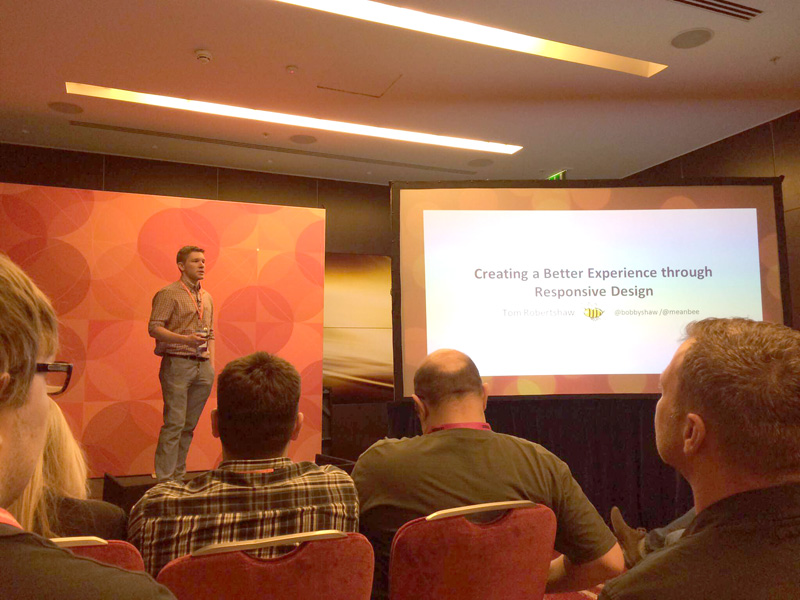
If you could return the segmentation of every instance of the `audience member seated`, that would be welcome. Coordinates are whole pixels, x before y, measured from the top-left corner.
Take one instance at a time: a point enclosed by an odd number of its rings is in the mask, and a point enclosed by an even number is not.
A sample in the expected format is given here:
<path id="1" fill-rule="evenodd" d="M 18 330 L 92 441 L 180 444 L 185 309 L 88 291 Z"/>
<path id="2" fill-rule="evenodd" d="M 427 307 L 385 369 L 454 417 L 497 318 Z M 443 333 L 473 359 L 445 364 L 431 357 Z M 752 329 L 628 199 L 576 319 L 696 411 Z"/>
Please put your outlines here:
<path id="1" fill-rule="evenodd" d="M 376 555 L 376 567 L 373 597 L 382 598 L 388 594 L 388 563 L 392 539 L 398 528 L 408 521 L 439 510 L 472 504 L 509 500 L 528 500 L 546 505 L 554 511 L 557 521 L 555 548 L 564 555 L 551 562 L 547 591 L 554 592 L 585 589 L 622 572 L 624 564 L 621 550 L 614 536 L 573 478 L 567 465 L 540 445 L 517 437 L 492 432 L 484 414 L 488 395 L 477 368 L 469 357 L 455 350 L 440 350 L 428 356 L 415 374 L 413 400 L 424 434 L 410 439 L 385 439 L 374 444 L 358 460 L 352 474 L 358 490 L 361 509 L 361 531 L 372 541 Z"/>
<path id="2" fill-rule="evenodd" d="M 56 402 L 50 400 L 45 447 L 28 484 L 18 499 L 9 507 L 9 511 L 25 529 L 46 537 L 97 536 L 106 539 L 126 540 L 127 535 L 127 516 L 121 508 L 103 501 L 87 499 L 87 465 L 83 450 L 75 439 L 63 414 Z"/>
<path id="3" fill-rule="evenodd" d="M 738 598 L 757 600 L 800 597 L 800 402 L 800 333 L 779 325 L 740 319 L 707 319 L 688 326 L 688 339 L 681 345 L 661 377 L 662 394 L 655 411 L 656 446 L 663 461 L 679 470 L 692 487 L 696 516 L 676 543 L 660 552 L 651 553 L 627 573 L 606 584 L 599 598 L 606 600 L 680 600 Z"/>
<path id="4" fill-rule="evenodd" d="M 230 362 L 218 376 L 217 397 L 218 408 L 211 413 L 212 433 L 221 440 L 223 461 L 218 467 L 187 482 L 169 481 L 152 487 L 132 509 L 129 527 L 129 540 L 140 549 L 148 572 L 154 575 L 171 560 L 211 543 L 246 540 L 326 529 L 358 531 L 358 501 L 352 478 L 340 469 L 329 465 L 320 467 L 310 462 L 293 463 L 287 456 L 290 441 L 298 439 L 304 416 L 298 411 L 301 380 L 295 368 L 283 359 L 261 351 Z M 291 549 L 284 546 L 254 551 L 256 556 L 266 558 L 280 555 Z"/>
<path id="5" fill-rule="evenodd" d="M 620 543 L 625 559 L 625 565 L 629 569 L 636 565 L 646 556 L 670 546 L 678 541 L 695 517 L 695 509 L 691 509 L 664 527 L 653 529 L 649 531 L 642 527 L 634 528 L 629 526 L 625 521 L 621 513 L 617 507 L 612 507 L 610 516 L 614 533 Z"/>
<path id="6" fill-rule="evenodd" d="M 7 510 L 23 492 L 42 454 L 46 438 L 48 414 L 50 410 L 45 376 L 52 368 L 58 344 L 57 319 L 49 301 L 28 277 L 4 255 L 0 255 L 0 566 L 0 597 L 4 600 L 29 600 L 35 598 L 57 598 L 61 600 L 85 600 L 89 598 L 111 598 L 123 600 L 173 599 L 172 594 L 143 573 L 135 573 L 74 556 L 71 552 L 57 547 L 45 538 L 25 530 Z"/>

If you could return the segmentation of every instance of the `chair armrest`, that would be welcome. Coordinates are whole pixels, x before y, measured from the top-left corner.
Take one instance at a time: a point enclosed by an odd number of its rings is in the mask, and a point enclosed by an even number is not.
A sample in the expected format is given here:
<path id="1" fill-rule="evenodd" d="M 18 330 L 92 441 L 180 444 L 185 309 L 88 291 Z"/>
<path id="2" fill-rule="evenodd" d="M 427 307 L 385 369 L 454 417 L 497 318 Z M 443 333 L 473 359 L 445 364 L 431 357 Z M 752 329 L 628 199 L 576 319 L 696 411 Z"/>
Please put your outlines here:
<path id="1" fill-rule="evenodd" d="M 68 548 L 86 546 L 104 546 L 108 545 L 108 541 L 95 536 L 78 536 L 74 537 L 51 538 L 53 539 L 49 540 L 61 548 Z"/>
<path id="2" fill-rule="evenodd" d="M 253 540 L 237 541 L 211 544 L 198 549 L 192 552 L 190 556 L 200 556 L 230 552 L 244 551 L 276 546 L 292 545 L 310 541 L 329 539 L 344 538 L 347 534 L 338 530 L 319 530 L 321 531 L 308 532 L 278 536 Z"/>
<path id="3" fill-rule="evenodd" d="M 508 501 L 479 504 L 442 510 L 432 513 L 424 518 L 428 521 L 432 521 L 450 517 L 459 516 L 484 512 L 488 512 L 536 506 L 533 502 L 525 500 L 519 501 Z"/>

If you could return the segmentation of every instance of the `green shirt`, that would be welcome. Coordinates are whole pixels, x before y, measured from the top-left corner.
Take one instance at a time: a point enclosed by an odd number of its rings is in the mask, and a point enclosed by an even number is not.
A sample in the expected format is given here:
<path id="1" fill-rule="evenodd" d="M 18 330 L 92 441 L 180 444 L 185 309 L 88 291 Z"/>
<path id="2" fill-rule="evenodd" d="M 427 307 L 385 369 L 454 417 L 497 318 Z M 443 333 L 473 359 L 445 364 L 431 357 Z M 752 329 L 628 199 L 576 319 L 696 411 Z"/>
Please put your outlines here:
<path id="1" fill-rule="evenodd" d="M 586 563 L 605 555 L 616 543 L 616 539 L 573 477 L 567 465 L 544 447 L 523 439 L 486 430 L 466 429 L 448 429 L 412 438 L 380 440 L 361 455 L 352 473 L 359 496 L 361 530 L 373 543 L 376 553 L 376 595 L 385 590 L 391 541 L 396 530 L 406 522 L 439 510 L 472 504 L 510 500 L 528 500 L 548 506 L 555 514 L 557 521 L 555 548 L 576 564 Z"/>
<path id="2" fill-rule="evenodd" d="M 722 499 L 700 512 L 675 544 L 649 554 L 632 569 L 607 583 L 600 595 L 601 600 L 718 600 L 740 599 L 755 600 L 776 600 L 800 598 L 800 484 L 794 483 L 744 492 Z"/>

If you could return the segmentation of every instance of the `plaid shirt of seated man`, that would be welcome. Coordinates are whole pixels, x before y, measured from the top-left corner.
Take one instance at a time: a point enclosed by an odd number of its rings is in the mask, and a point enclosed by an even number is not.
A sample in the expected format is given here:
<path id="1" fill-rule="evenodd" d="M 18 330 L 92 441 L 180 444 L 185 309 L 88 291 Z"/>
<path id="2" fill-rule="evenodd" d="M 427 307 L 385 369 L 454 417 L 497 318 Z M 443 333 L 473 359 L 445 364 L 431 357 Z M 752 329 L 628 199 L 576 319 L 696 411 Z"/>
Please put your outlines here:
<path id="1" fill-rule="evenodd" d="M 294 463 L 286 456 L 290 440 L 297 439 L 304 417 L 298 410 L 300 378 L 293 366 L 278 357 L 259 352 L 231 362 L 220 374 L 218 382 L 218 409 L 212 413 L 212 431 L 222 441 L 223 461 L 218 467 L 186 483 L 174 481 L 156 485 L 132 508 L 128 538 L 142 553 L 147 571 L 155 576 L 167 562 L 208 544 L 252 539 L 325 529 L 358 531 L 358 498 L 352 479 L 344 471 L 329 465 L 320 467 L 310 462 Z M 292 547 L 279 547 L 254 551 L 254 556 L 265 558 L 287 553 Z"/>

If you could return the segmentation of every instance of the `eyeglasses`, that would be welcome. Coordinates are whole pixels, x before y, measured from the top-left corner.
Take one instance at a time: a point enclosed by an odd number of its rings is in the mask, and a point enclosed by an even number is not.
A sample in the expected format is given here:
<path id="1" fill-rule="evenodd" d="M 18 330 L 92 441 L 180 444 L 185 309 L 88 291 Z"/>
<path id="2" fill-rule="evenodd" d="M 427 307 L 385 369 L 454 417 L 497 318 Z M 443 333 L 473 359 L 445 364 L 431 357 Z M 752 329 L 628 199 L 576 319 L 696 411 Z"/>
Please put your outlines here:
<path id="1" fill-rule="evenodd" d="M 73 367 L 72 363 L 60 362 L 52 363 L 36 363 L 36 373 L 45 373 L 46 389 L 48 395 L 58 395 L 62 393 L 66 390 L 71 378 Z"/>

